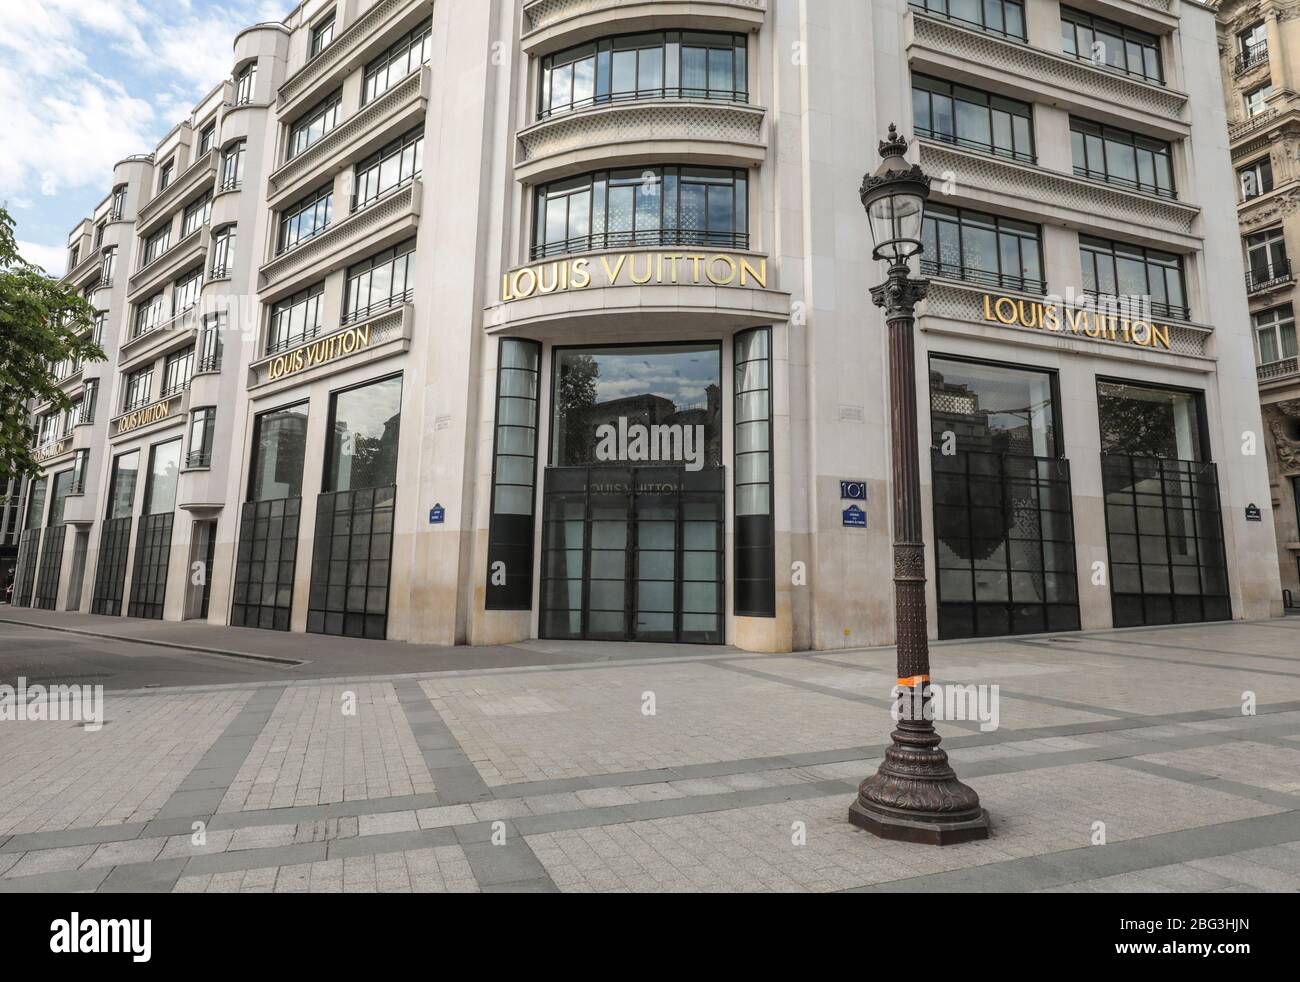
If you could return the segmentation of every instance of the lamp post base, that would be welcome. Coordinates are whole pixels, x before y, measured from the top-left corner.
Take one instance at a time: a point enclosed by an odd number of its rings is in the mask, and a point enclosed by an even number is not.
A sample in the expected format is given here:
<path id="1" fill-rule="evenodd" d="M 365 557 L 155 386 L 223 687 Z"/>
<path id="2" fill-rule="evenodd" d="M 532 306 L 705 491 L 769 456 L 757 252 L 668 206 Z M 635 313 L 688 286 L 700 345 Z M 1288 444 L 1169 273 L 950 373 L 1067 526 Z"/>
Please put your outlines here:
<path id="1" fill-rule="evenodd" d="M 959 781 L 939 743 L 939 739 L 929 722 L 904 722 L 892 736 L 893 740 L 877 773 L 861 783 L 857 800 L 850 806 L 849 819 L 851 823 L 881 838 L 942 846 L 987 839 L 990 833 L 990 820 L 975 791 Z"/>

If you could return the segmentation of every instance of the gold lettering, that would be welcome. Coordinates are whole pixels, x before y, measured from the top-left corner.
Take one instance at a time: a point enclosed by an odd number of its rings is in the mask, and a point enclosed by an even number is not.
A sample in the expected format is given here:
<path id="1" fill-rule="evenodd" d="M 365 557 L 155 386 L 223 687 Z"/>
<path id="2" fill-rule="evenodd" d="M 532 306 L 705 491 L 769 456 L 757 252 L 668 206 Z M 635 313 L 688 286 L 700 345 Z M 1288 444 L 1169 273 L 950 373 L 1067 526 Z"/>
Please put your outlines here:
<path id="1" fill-rule="evenodd" d="M 718 255 L 710 259 L 707 268 L 708 279 L 714 286 L 728 286 L 735 281 L 738 270 L 737 263 L 730 256 Z M 724 278 L 716 276 L 716 268 L 719 262 L 725 264 L 729 274 Z"/>
<path id="2" fill-rule="evenodd" d="M 1167 325 L 1152 325 L 1152 346 L 1159 346 L 1166 350 L 1171 350 L 1171 328 Z"/>
<path id="3" fill-rule="evenodd" d="M 1055 332 L 1060 332 L 1062 328 L 1061 320 L 1056 305 L 1046 305 L 1044 315 L 1044 327 L 1049 330 Z"/>
<path id="4" fill-rule="evenodd" d="M 637 272 L 636 267 L 636 256 L 632 257 L 630 265 L 630 279 L 634 285 L 644 285 L 649 283 L 653 276 L 654 263 L 653 262 L 653 256 L 646 255 L 646 268 L 644 276 L 640 276 Z"/>
<path id="5" fill-rule="evenodd" d="M 1015 325 L 1018 313 L 1016 303 L 1010 298 L 1004 297 L 998 299 L 993 307 L 998 321 L 1005 325 Z M 1004 304 L 1006 309 L 1009 309 L 1010 313 L 1004 314 Z"/>
<path id="6" fill-rule="evenodd" d="M 587 289 L 591 283 L 591 276 L 589 270 L 589 260 L 585 258 L 581 258 L 574 261 L 572 270 L 571 283 L 572 288 L 577 290 Z"/>
<path id="7" fill-rule="evenodd" d="M 625 253 L 617 257 L 618 260 L 617 265 L 611 268 L 610 264 L 609 257 L 605 256 L 601 257 L 601 261 L 607 278 L 607 286 L 616 286 L 623 268 L 627 261 L 628 257 Z"/>
<path id="8" fill-rule="evenodd" d="M 531 268 L 525 267 L 514 274 L 514 293 L 518 299 L 526 299 L 536 292 L 538 285 L 538 278 L 536 272 Z M 529 286 L 525 290 L 523 285 L 526 275 L 528 279 Z"/>
<path id="9" fill-rule="evenodd" d="M 1026 328 L 1035 329 L 1041 327 L 1041 318 L 1042 312 L 1041 305 L 1035 303 L 1030 305 L 1030 315 L 1026 314 L 1025 300 L 1020 300 L 1017 305 L 1019 319 L 1019 323 Z"/>
<path id="10" fill-rule="evenodd" d="M 538 278 L 539 283 L 538 292 L 545 295 L 555 293 L 559 288 L 559 263 L 555 262 L 550 264 L 539 267 Z M 552 281 L 548 287 L 545 276 L 548 266 L 552 274 Z"/>
<path id="11" fill-rule="evenodd" d="M 757 269 L 747 257 L 740 257 L 740 285 L 743 287 L 748 285 L 748 278 L 752 276 L 755 282 L 763 289 L 767 289 L 767 259 L 763 258 L 759 260 Z"/>

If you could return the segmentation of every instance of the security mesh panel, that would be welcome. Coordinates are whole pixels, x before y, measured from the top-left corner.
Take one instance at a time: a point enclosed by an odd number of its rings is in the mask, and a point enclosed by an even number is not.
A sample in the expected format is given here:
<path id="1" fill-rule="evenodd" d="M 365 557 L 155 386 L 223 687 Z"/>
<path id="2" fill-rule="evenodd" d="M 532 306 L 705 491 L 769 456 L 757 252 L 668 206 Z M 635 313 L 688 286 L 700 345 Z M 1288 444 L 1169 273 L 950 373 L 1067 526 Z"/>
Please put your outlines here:
<path id="1" fill-rule="evenodd" d="M 16 607 L 32 607 L 36 573 L 36 564 L 42 536 L 42 529 L 29 529 L 22 532 L 20 537 L 12 605 Z"/>
<path id="2" fill-rule="evenodd" d="M 1107 516 L 1114 627 L 1227 620 L 1232 619 L 1216 466 L 1210 463 L 1134 456 L 1103 454 L 1102 463 Z"/>
<path id="3" fill-rule="evenodd" d="M 167 575 L 170 555 L 174 513 L 141 516 L 138 530 L 128 616 L 149 619 L 162 619 Z"/>
<path id="4" fill-rule="evenodd" d="M 1080 628 L 1069 464 L 1067 460 L 975 452 L 946 455 L 936 450 L 932 455 L 939 635 L 942 640 L 1075 630 Z"/>
<path id="5" fill-rule="evenodd" d="M 723 557 L 725 470 L 717 469 L 696 473 L 670 468 L 551 468 L 547 473 L 543 539 L 541 633 L 545 638 L 719 644 L 723 642 L 724 582 Z"/>
<path id="6" fill-rule="evenodd" d="M 383 640 L 386 636 L 396 487 L 379 488 L 323 494 L 318 497 L 307 630 L 314 633 Z"/>
<path id="7" fill-rule="evenodd" d="M 231 623 L 235 626 L 290 631 L 292 599 L 301 506 L 301 498 L 291 498 L 244 503 L 237 555 Z"/>
<path id="8" fill-rule="evenodd" d="M 204 579 L 202 589 L 199 618 L 206 621 L 210 615 L 210 606 L 212 579 L 215 559 L 215 546 L 217 534 L 217 522 L 209 522 L 204 563 Z"/>
<path id="9" fill-rule="evenodd" d="M 133 518 L 128 517 L 104 521 L 99 547 L 95 588 L 92 603 L 92 613 L 109 616 L 121 616 Z"/>
<path id="10" fill-rule="evenodd" d="M 66 535 L 66 525 L 57 525 L 46 530 L 33 601 L 33 607 L 53 611 L 56 607 Z"/>

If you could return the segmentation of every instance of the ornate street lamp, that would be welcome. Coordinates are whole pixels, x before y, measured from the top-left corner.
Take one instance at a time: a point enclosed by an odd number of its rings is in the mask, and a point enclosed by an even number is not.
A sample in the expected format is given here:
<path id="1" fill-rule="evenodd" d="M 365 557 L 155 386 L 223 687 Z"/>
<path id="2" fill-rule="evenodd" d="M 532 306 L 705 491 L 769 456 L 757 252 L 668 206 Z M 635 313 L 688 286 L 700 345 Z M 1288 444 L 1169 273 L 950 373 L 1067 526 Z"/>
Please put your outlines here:
<path id="1" fill-rule="evenodd" d="M 850 808 L 850 822 L 883 838 L 946 845 L 989 837 L 989 819 L 975 791 L 957 780 L 930 718 L 930 674 L 927 629 L 926 580 L 921 507 L 914 344 L 915 304 L 927 296 L 929 282 L 911 277 L 909 260 L 923 251 L 921 233 L 925 206 L 930 193 L 930 178 L 903 158 L 908 144 L 891 123 L 887 140 L 880 145 L 883 166 L 864 180 L 861 192 L 875 246 L 873 258 L 889 262 L 887 281 L 871 290 L 875 305 L 884 309 L 888 331 L 890 396 L 892 406 L 893 526 L 897 670 L 901 694 L 899 720 L 878 772 L 861 783 L 858 798 Z"/>

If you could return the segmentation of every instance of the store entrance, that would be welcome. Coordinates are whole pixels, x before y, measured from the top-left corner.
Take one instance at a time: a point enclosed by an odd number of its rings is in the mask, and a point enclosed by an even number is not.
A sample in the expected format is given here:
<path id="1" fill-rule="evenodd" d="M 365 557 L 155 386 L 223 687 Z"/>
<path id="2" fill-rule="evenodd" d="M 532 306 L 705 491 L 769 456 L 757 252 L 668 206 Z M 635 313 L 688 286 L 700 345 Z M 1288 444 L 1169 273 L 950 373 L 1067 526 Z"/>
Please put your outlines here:
<path id="1" fill-rule="evenodd" d="M 543 638 L 562 640 L 596 640 L 723 644 L 725 472 L 721 467 L 693 473 L 683 468 L 567 468 L 548 468 L 545 488 L 540 633 Z"/>

